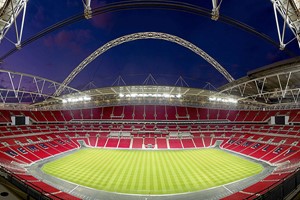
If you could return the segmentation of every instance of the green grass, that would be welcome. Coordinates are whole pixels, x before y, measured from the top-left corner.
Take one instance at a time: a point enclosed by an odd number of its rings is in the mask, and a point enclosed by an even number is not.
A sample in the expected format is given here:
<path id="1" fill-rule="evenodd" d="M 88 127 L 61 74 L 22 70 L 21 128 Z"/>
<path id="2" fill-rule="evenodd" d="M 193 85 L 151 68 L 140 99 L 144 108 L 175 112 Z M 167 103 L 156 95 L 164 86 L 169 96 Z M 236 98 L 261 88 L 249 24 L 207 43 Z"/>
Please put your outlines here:
<path id="1" fill-rule="evenodd" d="M 123 193 L 144 194 L 162 194 L 181 193 L 206 189 L 242 179 L 259 173 L 263 170 L 262 166 L 258 164 L 217 149 L 183 150 L 146 151 L 130 150 L 89 149 L 83 149 L 72 154 L 46 164 L 41 169 L 46 173 L 65 180 L 85 186 L 101 190 Z"/>

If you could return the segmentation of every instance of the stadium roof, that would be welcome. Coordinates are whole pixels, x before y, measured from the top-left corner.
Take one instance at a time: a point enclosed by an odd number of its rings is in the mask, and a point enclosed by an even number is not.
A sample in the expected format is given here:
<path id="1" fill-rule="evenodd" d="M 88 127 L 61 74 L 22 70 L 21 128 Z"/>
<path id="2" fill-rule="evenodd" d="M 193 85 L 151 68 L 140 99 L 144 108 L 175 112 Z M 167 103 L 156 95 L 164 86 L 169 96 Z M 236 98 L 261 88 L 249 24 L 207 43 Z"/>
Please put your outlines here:
<path id="1" fill-rule="evenodd" d="M 56 4 L 49 0 L 41 1 L 32 1 L 13 0 L 0 2 L 0 27 L 3 31 L 0 47 L 0 60 L 2 60 L 0 78 L 0 99 L 5 107 L 12 106 L 16 107 L 35 108 L 60 102 L 70 94 L 79 96 L 87 93 L 92 96 L 102 96 L 97 92 L 112 91 L 116 88 L 121 89 L 122 85 L 114 85 L 116 78 L 120 76 L 127 87 L 145 88 L 144 81 L 151 75 L 156 82 L 152 88 L 157 89 L 166 85 L 172 88 L 189 88 L 186 96 L 201 96 L 202 100 L 212 94 L 216 97 L 230 94 L 243 105 L 250 105 L 258 108 L 279 106 L 298 106 L 299 94 L 299 45 L 300 19 L 298 2 L 293 0 L 256 0 L 239 2 L 214 0 L 210 1 L 101 1 L 95 0 L 91 1 L 63 1 Z M 179 77 L 186 85 L 176 85 Z M 88 86 L 93 85 L 92 90 L 86 91 Z M 190 98 L 186 103 L 191 103 Z"/>
<path id="2" fill-rule="evenodd" d="M 300 84 L 299 82 L 300 78 L 300 57 L 296 57 L 291 59 L 278 62 L 255 70 L 249 72 L 246 76 L 239 79 L 233 82 L 227 84 L 219 88 L 219 90 L 221 93 L 240 96 L 240 100 L 243 99 L 250 99 L 254 101 L 265 103 L 266 105 L 271 104 L 299 104 Z"/>

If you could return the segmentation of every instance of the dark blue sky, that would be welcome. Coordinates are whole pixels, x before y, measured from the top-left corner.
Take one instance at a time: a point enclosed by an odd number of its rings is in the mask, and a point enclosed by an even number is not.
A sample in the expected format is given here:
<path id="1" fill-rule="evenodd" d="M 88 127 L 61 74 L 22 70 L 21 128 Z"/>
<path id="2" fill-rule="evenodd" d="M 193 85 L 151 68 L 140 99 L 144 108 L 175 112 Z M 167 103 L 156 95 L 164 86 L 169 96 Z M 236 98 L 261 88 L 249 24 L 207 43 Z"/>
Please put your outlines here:
<path id="1" fill-rule="evenodd" d="M 131 33 L 148 31 L 163 32 L 178 36 L 193 43 L 218 61 L 236 79 L 246 75 L 247 71 L 300 54 L 296 41 L 288 46 L 293 55 L 289 55 L 265 40 L 253 34 L 219 21 L 214 21 L 207 17 L 171 10 L 138 9 L 110 13 L 96 16 L 89 20 L 84 20 L 61 28 L 45 36 L 26 46 L 19 51 L 6 58 L 1 66 L 4 69 L 32 74 L 62 82 L 75 67 L 95 50 L 107 42 L 118 37 Z M 110 86 L 120 74 L 127 84 L 141 84 L 150 73 L 156 78 L 159 84 L 166 85 L 174 85 L 179 76 L 183 77 L 191 87 L 203 87 L 207 81 L 218 87 L 228 82 L 212 66 L 200 57 L 189 50 L 176 44 L 160 40 L 139 40 L 120 45 L 106 52 L 90 64 L 71 82 L 70 86 L 80 89 L 92 80 L 97 87 Z M 81 0 L 71 0 L 59 1 L 45 0 L 41 1 L 29 0 L 23 39 L 29 38 L 45 28 L 55 23 L 77 14 L 83 11 Z M 269 0 L 253 0 L 249 1 L 225 0 L 221 6 L 221 14 L 242 22 L 271 37 L 274 41 L 278 42 L 272 5 Z M 211 10 L 211 0 L 195 1 L 185 1 Z M 4 54 L 15 46 L 4 40 L 0 46 L 0 56 Z M 115 1 L 100 1 L 92 0 L 92 7 L 95 8 Z M 8 37 L 13 37 L 12 30 Z"/>

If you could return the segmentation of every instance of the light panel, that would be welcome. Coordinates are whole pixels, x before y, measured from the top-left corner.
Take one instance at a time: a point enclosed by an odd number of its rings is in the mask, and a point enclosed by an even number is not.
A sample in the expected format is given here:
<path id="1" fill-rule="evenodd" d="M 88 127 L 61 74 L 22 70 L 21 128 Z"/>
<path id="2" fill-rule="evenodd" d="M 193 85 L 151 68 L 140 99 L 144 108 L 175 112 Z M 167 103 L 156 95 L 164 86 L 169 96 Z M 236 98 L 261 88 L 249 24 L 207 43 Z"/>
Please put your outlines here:
<path id="1" fill-rule="evenodd" d="M 67 98 L 62 100 L 63 103 L 72 103 L 81 102 L 90 101 L 91 99 L 91 97 L 89 96 L 78 96 L 80 97 L 75 97 Z"/>
<path id="2" fill-rule="evenodd" d="M 183 96 L 180 94 L 175 94 L 177 95 L 166 93 L 161 94 L 157 93 L 134 93 L 126 94 L 120 93 L 119 96 L 121 98 L 127 97 L 128 98 L 135 98 L 140 97 L 149 98 L 153 97 L 151 98 L 180 98 Z"/>
<path id="3" fill-rule="evenodd" d="M 233 98 L 219 97 L 209 97 L 209 101 L 221 102 L 228 103 L 236 103 L 239 101 Z"/>

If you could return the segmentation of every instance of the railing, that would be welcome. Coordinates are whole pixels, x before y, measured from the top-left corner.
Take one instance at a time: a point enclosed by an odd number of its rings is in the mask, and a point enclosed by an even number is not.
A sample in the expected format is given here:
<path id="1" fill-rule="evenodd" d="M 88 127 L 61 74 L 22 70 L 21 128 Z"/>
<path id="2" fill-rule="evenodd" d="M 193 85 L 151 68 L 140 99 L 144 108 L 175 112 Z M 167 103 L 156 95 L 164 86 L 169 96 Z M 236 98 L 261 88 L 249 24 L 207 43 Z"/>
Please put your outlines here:
<path id="1" fill-rule="evenodd" d="M 18 188 L 22 191 L 27 194 L 27 197 L 31 197 L 35 199 L 42 200 L 60 199 L 63 200 L 63 199 L 59 197 L 45 191 L 41 188 L 19 177 L 15 174 L 7 169 L 1 166 L 0 167 L 0 176 L 1 176 L 7 180 L 9 182 Z"/>
<path id="2" fill-rule="evenodd" d="M 288 195 L 294 190 L 295 190 L 300 183 L 300 168 L 298 168 L 293 172 L 295 173 L 290 174 L 283 178 L 279 181 L 270 186 L 269 187 L 257 192 L 254 194 L 244 199 L 266 200 L 283 199 Z"/>

